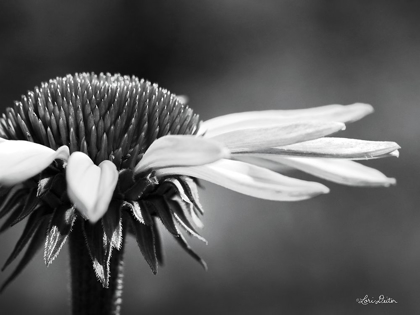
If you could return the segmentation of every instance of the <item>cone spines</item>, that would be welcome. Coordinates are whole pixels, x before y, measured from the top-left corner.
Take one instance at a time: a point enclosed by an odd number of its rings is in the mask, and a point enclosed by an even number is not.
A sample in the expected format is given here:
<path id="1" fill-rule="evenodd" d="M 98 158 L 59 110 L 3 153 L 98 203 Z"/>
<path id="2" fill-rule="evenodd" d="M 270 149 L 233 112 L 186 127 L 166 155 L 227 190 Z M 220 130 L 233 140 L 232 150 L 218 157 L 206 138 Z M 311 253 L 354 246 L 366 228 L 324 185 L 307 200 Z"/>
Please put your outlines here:
<path id="1" fill-rule="evenodd" d="M 98 75 L 85 73 L 81 73 L 51 80 L 23 96 L 20 102 L 15 102 L 14 107 L 7 109 L 5 114 L 0 118 L 0 136 L 9 139 L 18 140 L 26 140 L 42 144 L 55 149 L 62 145 L 68 145 L 71 152 L 80 151 L 87 153 L 92 159 L 97 164 L 106 159 L 112 160 L 120 169 L 125 160 L 138 161 L 138 154 L 144 153 L 151 144 L 158 138 L 168 134 L 193 134 L 197 131 L 198 117 L 188 106 L 181 104 L 175 95 L 155 84 L 133 77 L 105 74 Z"/>
<path id="2" fill-rule="evenodd" d="M 97 164 L 109 159 L 120 169 L 118 184 L 108 209 L 101 221 L 94 225 L 84 220 L 68 197 L 63 162 L 56 161 L 35 177 L 11 188 L 0 187 L 0 219 L 6 215 L 10 215 L 0 227 L 0 232 L 29 216 L 27 227 L 16 248 L 7 261 L 7 266 L 28 243 L 28 248 L 17 268 L 6 281 L 0 291 L 18 275 L 45 240 L 44 258 L 47 265 L 51 264 L 60 251 L 67 238 L 78 239 L 77 245 L 86 245 L 95 273 L 103 287 L 108 287 L 112 267 L 111 255 L 113 251 L 121 258 L 124 233 L 130 233 L 135 236 L 141 252 L 155 274 L 163 256 L 160 236 L 156 222 L 158 218 L 185 250 L 205 268 L 205 263 L 189 246 L 178 228 L 182 228 L 188 234 L 205 241 L 197 232 L 190 221 L 198 227 L 203 227 L 198 217 L 202 213 L 195 181 L 189 177 L 175 176 L 160 179 L 156 178 L 154 172 L 135 176 L 133 170 L 147 149 L 157 138 L 170 134 L 195 134 L 198 130 L 198 116 L 189 108 L 181 103 L 175 95 L 146 81 L 126 76 L 82 73 L 52 80 L 29 92 L 0 118 L 0 137 L 12 140 L 25 140 L 39 143 L 57 150 L 62 145 L 67 145 L 71 152 L 80 151 L 88 155 Z M 84 234 L 75 237 L 74 233 Z M 80 242 L 80 237 L 84 238 L 84 242 Z"/>

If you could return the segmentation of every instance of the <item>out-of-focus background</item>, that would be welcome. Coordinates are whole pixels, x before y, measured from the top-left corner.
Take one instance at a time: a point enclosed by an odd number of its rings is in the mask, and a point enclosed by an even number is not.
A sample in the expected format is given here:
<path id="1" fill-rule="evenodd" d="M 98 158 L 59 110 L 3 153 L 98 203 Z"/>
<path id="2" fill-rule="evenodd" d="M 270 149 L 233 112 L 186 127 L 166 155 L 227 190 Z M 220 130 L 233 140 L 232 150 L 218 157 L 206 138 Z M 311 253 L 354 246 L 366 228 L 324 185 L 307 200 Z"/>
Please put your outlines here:
<path id="1" fill-rule="evenodd" d="M 125 0 L 85 1 L 0 1 L 0 90 L 2 111 L 28 90 L 50 78 L 76 72 L 115 72 L 147 78 L 176 93 L 189 95 L 191 107 L 205 119 L 228 113 L 250 110 L 302 108 L 337 103 L 367 102 L 375 106 L 375 114 L 349 126 L 342 136 L 374 140 L 393 140 L 402 146 L 401 157 L 366 162 L 398 180 L 397 186 L 389 188 L 353 188 L 327 183 L 332 193 L 308 201 L 293 203 L 278 203 L 258 200 L 206 183 L 200 199 L 206 210 L 203 234 L 209 242 L 207 246 L 192 239 L 190 243 L 208 263 L 210 271 L 204 272 L 165 232 L 166 266 L 153 276 L 132 238 L 127 245 L 123 314 L 414 314 L 420 312 L 420 216 L 419 211 L 420 137 L 420 5 L 413 1 L 329 1 L 255 0 L 187 1 Z M 51 267 L 45 268 L 41 252 L 23 273 L 0 297 L 0 314 L 62 314 L 69 306 L 68 254 L 65 248 Z M 0 264 L 6 260 L 22 230 L 23 223 L 0 236 Z M 376 298 L 380 295 L 393 298 L 399 304 L 362 306 L 355 301 L 365 296 Z M 10 274 L 15 264 L 0 275 L 1 282 Z"/>

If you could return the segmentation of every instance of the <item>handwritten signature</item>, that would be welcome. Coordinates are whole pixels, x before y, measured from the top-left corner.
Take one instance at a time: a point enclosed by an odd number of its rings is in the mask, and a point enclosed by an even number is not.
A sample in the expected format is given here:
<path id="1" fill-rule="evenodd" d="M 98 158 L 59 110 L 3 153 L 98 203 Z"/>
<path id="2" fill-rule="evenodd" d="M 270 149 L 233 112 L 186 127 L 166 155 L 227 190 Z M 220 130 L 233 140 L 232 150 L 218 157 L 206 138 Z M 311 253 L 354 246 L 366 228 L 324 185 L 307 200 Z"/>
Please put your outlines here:
<path id="1" fill-rule="evenodd" d="M 373 298 L 369 298 L 368 295 L 366 295 L 362 298 L 358 298 L 357 297 L 356 302 L 363 305 L 374 304 L 391 304 L 398 303 L 397 301 L 392 298 L 388 297 L 383 296 L 385 295 L 380 295 L 377 299 Z"/>

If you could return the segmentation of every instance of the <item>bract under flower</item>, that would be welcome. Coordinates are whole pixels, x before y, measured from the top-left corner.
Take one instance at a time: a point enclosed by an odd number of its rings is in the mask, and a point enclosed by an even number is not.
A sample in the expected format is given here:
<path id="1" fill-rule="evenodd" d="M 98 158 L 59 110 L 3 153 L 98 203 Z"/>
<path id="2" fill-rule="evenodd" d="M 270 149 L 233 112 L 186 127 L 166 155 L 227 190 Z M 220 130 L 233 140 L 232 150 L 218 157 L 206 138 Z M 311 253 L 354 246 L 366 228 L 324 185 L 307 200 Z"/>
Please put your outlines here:
<path id="1" fill-rule="evenodd" d="M 28 179 L 38 174 L 46 168 L 56 159 L 68 160 L 69 155 L 69 150 L 67 146 L 62 146 L 56 150 L 56 151 L 43 145 L 27 141 L 15 140 L 6 140 L 0 138 L 0 185 L 8 186 L 12 186 Z"/>

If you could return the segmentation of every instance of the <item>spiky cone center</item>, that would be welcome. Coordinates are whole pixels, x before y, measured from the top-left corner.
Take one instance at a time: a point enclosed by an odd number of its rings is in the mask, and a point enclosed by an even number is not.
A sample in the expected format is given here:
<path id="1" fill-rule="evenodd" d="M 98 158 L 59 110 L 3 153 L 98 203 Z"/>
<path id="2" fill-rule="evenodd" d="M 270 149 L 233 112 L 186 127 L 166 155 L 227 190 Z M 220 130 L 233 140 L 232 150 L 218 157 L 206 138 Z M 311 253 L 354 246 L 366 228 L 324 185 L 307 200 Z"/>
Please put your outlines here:
<path id="1" fill-rule="evenodd" d="M 204 266 L 204 262 L 189 247 L 175 223 L 179 223 L 188 233 L 200 237 L 188 219 L 188 213 L 197 222 L 202 210 L 199 204 L 196 183 L 190 178 L 181 176 L 157 179 L 152 172 L 135 176 L 133 169 L 149 146 L 158 138 L 170 134 L 195 134 L 198 129 L 199 117 L 187 106 L 181 103 L 174 94 L 149 82 L 132 77 L 104 74 L 99 75 L 83 73 L 54 79 L 30 91 L 0 118 L 0 137 L 11 140 L 25 140 L 41 144 L 54 149 L 66 144 L 70 149 L 70 153 L 80 151 L 87 154 L 96 165 L 105 160 L 113 162 L 119 171 L 119 180 L 108 209 L 102 219 L 95 224 L 87 222 L 68 199 L 64 164 L 57 160 L 38 175 L 14 187 L 0 189 L 0 196 L 3 200 L 0 206 L 0 218 L 10 213 L 0 230 L 4 230 L 29 216 L 22 236 L 4 267 L 10 264 L 28 243 L 28 248 L 20 264 L 6 282 L 3 288 L 17 276 L 37 250 L 44 244 L 44 258 L 47 266 L 53 261 L 71 233 L 76 221 L 82 226 L 74 230 L 76 234 L 83 230 L 86 247 L 92 262 L 94 273 L 104 287 L 113 287 L 111 270 L 116 268 L 110 267 L 112 253 L 121 250 L 126 231 L 134 235 L 144 257 L 154 273 L 162 259 L 160 240 L 156 224 L 158 217 L 186 251 Z"/>
<path id="2" fill-rule="evenodd" d="M 137 162 L 153 141 L 162 136 L 169 134 L 194 134 L 197 130 L 199 118 L 189 107 L 181 103 L 175 95 L 147 81 L 127 76 L 82 73 L 54 79 L 29 92 L 11 108 L 7 108 L 0 121 L 0 137 L 12 140 L 25 140 L 35 142 L 56 149 L 63 144 L 69 146 L 71 152 L 80 151 L 86 153 L 97 164 L 106 159 L 114 162 L 118 169 L 129 168 L 131 164 Z"/>

